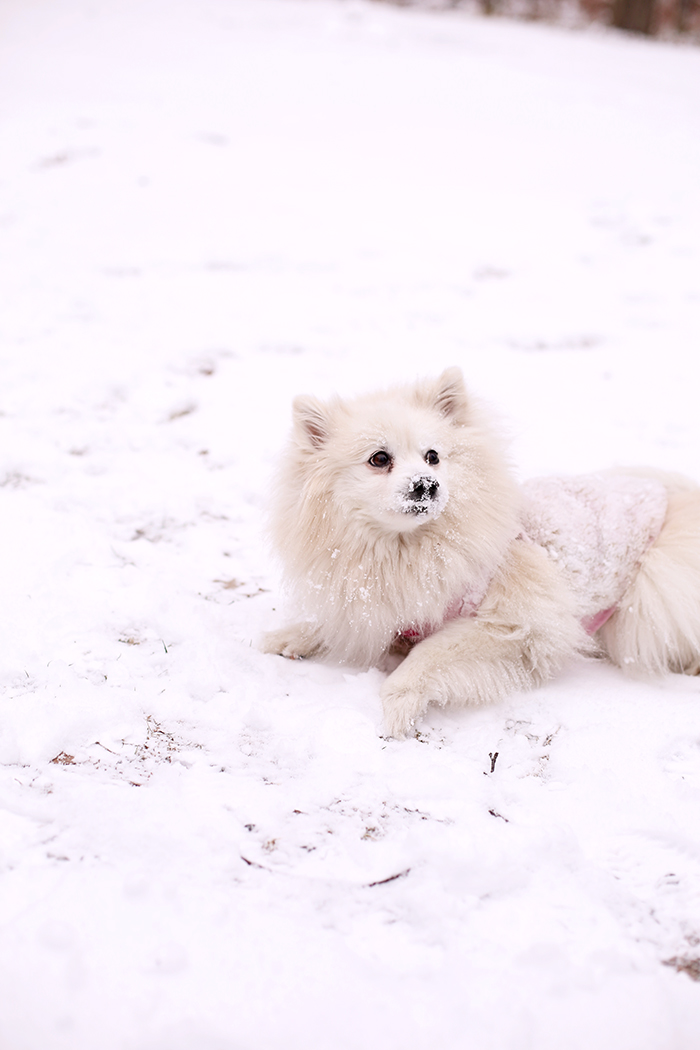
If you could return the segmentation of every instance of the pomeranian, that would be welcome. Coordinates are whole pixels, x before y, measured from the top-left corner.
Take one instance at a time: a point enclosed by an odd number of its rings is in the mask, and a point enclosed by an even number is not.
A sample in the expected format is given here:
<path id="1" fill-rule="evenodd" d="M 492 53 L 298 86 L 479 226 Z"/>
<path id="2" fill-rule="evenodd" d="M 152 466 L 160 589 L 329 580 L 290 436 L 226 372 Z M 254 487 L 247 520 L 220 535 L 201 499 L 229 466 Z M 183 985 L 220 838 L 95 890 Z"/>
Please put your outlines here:
<path id="1" fill-rule="evenodd" d="M 502 440 L 482 407 L 467 393 L 459 368 L 448 368 L 438 378 L 347 401 L 298 397 L 293 404 L 293 434 L 276 481 L 271 533 L 303 620 L 264 636 L 263 650 L 292 658 L 320 657 L 360 667 L 378 666 L 390 672 L 381 689 L 386 733 L 401 739 L 432 704 L 482 704 L 551 679 L 574 653 L 604 655 L 624 669 L 653 674 L 667 671 L 700 673 L 700 487 L 682 477 L 643 469 L 603 472 L 595 475 L 542 478 L 518 486 L 511 472 Z"/>

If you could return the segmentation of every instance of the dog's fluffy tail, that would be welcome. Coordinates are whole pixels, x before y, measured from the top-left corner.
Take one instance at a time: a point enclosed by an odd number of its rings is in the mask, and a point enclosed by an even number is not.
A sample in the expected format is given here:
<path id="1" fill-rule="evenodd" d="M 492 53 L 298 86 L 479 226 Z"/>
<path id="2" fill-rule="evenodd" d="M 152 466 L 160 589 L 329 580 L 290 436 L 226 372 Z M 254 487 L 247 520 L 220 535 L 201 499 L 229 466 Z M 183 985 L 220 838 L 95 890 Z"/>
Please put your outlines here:
<path id="1" fill-rule="evenodd" d="M 672 476 L 665 479 L 669 495 L 667 516 L 659 536 L 646 553 L 635 578 L 620 603 L 619 609 L 600 630 L 598 637 L 611 659 L 625 670 L 656 674 L 670 671 L 691 674 L 700 674 L 700 489 Z"/>

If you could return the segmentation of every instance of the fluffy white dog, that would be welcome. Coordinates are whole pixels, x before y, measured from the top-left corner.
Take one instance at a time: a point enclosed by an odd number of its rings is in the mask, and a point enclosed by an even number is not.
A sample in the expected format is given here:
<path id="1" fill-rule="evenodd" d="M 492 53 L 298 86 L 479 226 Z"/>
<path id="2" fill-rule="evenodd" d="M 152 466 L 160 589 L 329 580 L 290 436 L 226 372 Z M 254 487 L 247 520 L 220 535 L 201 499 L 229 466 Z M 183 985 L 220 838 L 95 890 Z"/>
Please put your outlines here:
<path id="1" fill-rule="evenodd" d="M 437 379 L 347 401 L 296 398 L 293 435 L 278 477 L 272 521 L 273 538 L 305 620 L 265 636 L 264 650 L 293 658 L 317 656 L 358 666 L 395 667 L 381 689 L 387 733 L 402 738 L 431 703 L 484 703 L 551 678 L 574 652 L 603 653 L 622 667 L 647 672 L 700 672 L 700 488 L 681 477 L 640 470 L 567 478 L 543 478 L 518 486 L 510 473 L 502 441 L 479 405 L 467 395 L 459 368 L 449 368 Z"/>

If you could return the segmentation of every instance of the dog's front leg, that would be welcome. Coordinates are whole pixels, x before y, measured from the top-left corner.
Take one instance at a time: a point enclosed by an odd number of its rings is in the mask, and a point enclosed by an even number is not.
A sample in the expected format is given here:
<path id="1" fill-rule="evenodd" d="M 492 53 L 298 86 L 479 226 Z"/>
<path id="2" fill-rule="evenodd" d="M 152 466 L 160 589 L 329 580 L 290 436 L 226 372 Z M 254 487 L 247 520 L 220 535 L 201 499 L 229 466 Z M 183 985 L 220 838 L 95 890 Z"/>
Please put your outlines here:
<path id="1" fill-rule="evenodd" d="M 398 668 L 387 678 L 381 690 L 385 728 L 388 735 L 401 739 L 411 732 L 430 704 L 476 704 L 500 698 L 521 684 L 522 666 L 520 642 L 503 637 L 496 639 L 475 620 L 460 620 L 449 623 L 437 633 L 417 645 Z"/>
<path id="2" fill-rule="evenodd" d="M 465 705 L 492 702 L 518 690 L 530 688 L 553 676 L 572 653 L 588 644 L 572 605 L 572 601 L 561 575 L 538 548 L 516 541 L 475 617 L 456 618 L 417 645 L 385 682 L 381 691 L 387 734 L 401 738 L 409 732 L 431 703 Z"/>
<path id="3" fill-rule="evenodd" d="M 261 648 L 263 652 L 280 655 L 290 659 L 301 659 L 319 654 L 322 648 L 321 638 L 317 626 L 309 622 L 295 624 L 276 630 L 268 632 L 263 636 Z"/>

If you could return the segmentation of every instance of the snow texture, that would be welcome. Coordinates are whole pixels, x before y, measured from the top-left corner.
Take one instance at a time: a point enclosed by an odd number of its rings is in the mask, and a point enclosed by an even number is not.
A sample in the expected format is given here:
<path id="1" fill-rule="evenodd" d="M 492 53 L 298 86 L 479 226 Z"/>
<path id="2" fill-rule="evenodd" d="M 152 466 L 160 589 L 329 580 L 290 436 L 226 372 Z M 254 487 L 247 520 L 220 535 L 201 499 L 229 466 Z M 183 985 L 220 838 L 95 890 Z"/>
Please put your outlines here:
<path id="1" fill-rule="evenodd" d="M 0 751 L 0 1045 L 3 1050 L 408 1050 L 698 1050 L 700 1010 L 700 678 L 634 681 L 599 660 L 575 664 L 549 686 L 479 710 L 431 709 L 415 740 L 382 739 L 379 673 L 262 655 L 256 640 L 285 621 L 276 571 L 263 544 L 264 507 L 272 466 L 286 436 L 294 393 L 351 394 L 460 364 L 471 386 L 509 420 L 520 475 L 591 473 L 611 464 L 643 463 L 700 477 L 700 418 L 697 407 L 700 312 L 700 52 L 597 30 L 590 33 L 336 0 L 3 0 L 0 45 L 0 359 L 0 529 L 3 550 Z"/>

